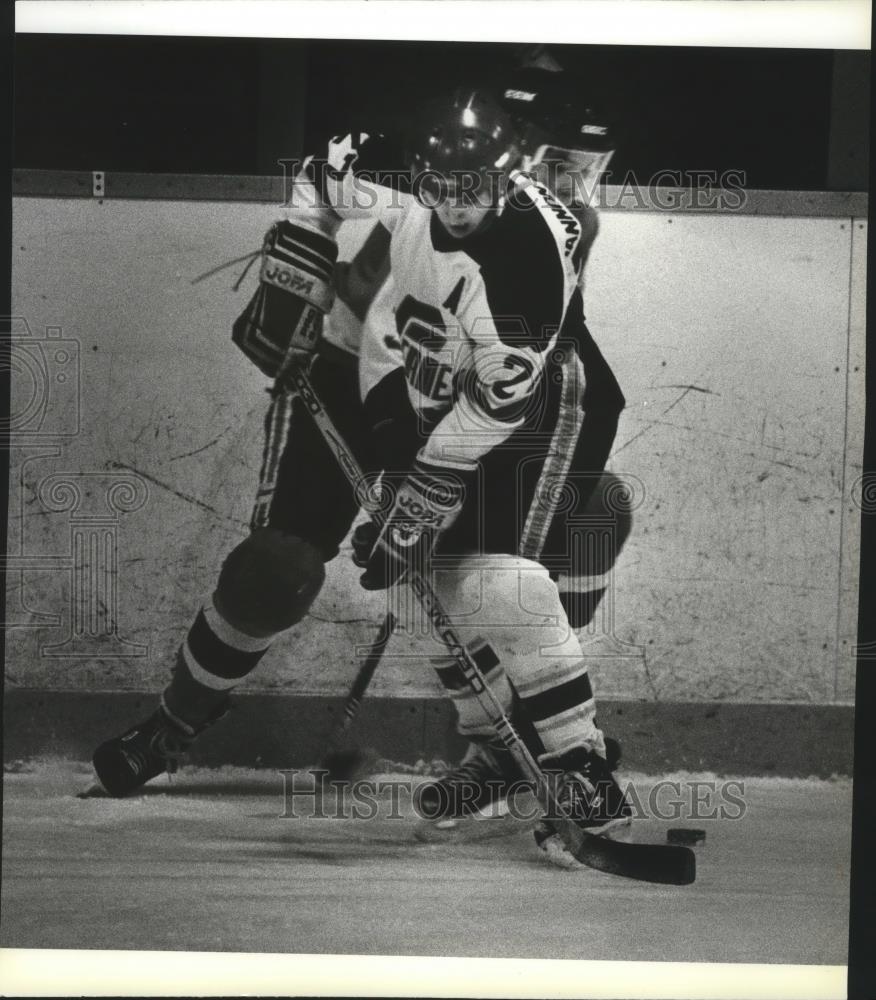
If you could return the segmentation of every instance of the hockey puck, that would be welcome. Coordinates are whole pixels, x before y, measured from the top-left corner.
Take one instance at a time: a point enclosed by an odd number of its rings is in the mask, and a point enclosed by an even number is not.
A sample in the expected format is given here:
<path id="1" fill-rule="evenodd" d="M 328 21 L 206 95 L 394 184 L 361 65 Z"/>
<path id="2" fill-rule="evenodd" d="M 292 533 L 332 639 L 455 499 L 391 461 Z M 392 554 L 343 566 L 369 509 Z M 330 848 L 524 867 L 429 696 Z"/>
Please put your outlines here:
<path id="1" fill-rule="evenodd" d="M 672 844 L 693 845 L 704 843 L 706 836 L 705 830 L 692 828 L 672 828 L 667 831 L 667 842 Z"/>

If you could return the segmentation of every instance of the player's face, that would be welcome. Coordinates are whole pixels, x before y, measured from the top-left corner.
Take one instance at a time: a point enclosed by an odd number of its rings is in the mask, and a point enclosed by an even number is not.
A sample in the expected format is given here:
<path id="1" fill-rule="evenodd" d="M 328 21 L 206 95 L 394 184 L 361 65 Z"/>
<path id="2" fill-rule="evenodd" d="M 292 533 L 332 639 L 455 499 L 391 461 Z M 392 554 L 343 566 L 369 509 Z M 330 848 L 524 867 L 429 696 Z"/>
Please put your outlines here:
<path id="1" fill-rule="evenodd" d="M 442 198 L 438 201 L 434 210 L 440 223 L 452 238 L 462 239 L 473 234 L 490 220 L 495 215 L 494 198 L 488 184 L 472 190 L 464 190 L 464 185 L 448 179 Z"/>

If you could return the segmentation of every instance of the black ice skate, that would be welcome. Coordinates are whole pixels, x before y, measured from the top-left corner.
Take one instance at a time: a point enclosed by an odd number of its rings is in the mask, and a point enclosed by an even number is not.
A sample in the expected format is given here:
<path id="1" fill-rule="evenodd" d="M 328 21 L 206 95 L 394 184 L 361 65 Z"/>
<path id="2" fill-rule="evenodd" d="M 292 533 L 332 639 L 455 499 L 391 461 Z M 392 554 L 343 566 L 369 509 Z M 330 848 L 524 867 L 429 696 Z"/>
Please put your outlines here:
<path id="1" fill-rule="evenodd" d="M 554 789 L 558 810 L 571 818 L 586 832 L 620 840 L 627 835 L 631 824 L 632 810 L 629 801 L 615 779 L 610 762 L 594 751 L 576 748 L 560 755 L 543 755 L 539 762 Z M 534 833 L 536 843 L 553 863 L 566 867 L 580 867 L 563 843 L 548 815 L 537 824 Z M 616 744 L 610 749 L 615 766 L 620 754 Z"/>
<path id="2" fill-rule="evenodd" d="M 146 721 L 134 726 L 120 736 L 106 741 L 97 748 L 93 756 L 94 769 L 101 787 L 110 797 L 123 797 L 135 791 L 148 781 L 163 773 L 174 774 L 178 768 L 180 759 L 200 732 L 227 713 L 227 704 L 221 704 L 203 725 L 194 728 L 171 716 L 162 704 Z"/>
<path id="3" fill-rule="evenodd" d="M 497 739 L 471 743 L 461 763 L 454 769 L 436 781 L 422 785 L 417 789 L 415 803 L 417 812 L 424 821 L 415 829 L 415 836 L 421 840 L 465 839 L 475 836 L 499 836 L 504 833 L 508 814 L 507 797 L 514 784 L 521 781 L 521 775 L 509 750 Z"/>
<path id="4" fill-rule="evenodd" d="M 466 839 L 497 836 L 513 833 L 521 828 L 520 821 L 512 825 L 507 799 L 508 793 L 523 779 L 510 751 L 498 739 L 485 742 L 472 742 L 459 766 L 437 781 L 421 786 L 418 792 L 418 811 L 425 821 L 416 828 L 415 835 L 420 840 Z M 620 744 L 612 738 L 605 738 L 608 767 L 611 771 L 617 767 L 621 757 Z M 519 784 L 519 790 L 529 787 L 528 783 Z"/>

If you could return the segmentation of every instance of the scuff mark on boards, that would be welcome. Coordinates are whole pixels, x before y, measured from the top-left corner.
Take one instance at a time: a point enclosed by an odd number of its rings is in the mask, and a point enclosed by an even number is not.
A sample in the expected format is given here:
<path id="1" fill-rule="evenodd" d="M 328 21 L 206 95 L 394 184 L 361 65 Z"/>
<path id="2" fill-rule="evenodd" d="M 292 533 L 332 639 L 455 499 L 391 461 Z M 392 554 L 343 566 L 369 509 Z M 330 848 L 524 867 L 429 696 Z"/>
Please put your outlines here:
<path id="1" fill-rule="evenodd" d="M 645 675 L 647 685 L 651 691 L 654 701 L 659 702 L 660 700 L 659 694 L 650 671 L 647 660 L 647 653 L 643 648 L 643 653 L 641 661 Z"/>
<path id="2" fill-rule="evenodd" d="M 772 465 L 784 467 L 801 473 L 808 474 L 809 470 L 794 464 L 776 459 L 771 459 L 770 461 Z"/>
<path id="3" fill-rule="evenodd" d="M 662 412 L 660 416 L 665 416 L 687 396 L 691 391 L 695 391 L 705 394 L 720 396 L 720 394 L 708 389 L 691 384 L 672 384 L 663 386 L 656 386 L 653 388 L 661 388 L 682 389 L 681 394 L 667 407 Z M 625 442 L 612 453 L 612 458 L 654 427 L 661 423 L 660 419 L 655 419 L 631 438 Z"/>
<path id="4" fill-rule="evenodd" d="M 111 460 L 105 464 L 105 468 L 130 471 L 140 476 L 144 479 L 185 501 L 194 505 L 214 515 L 222 521 L 249 530 L 249 524 L 229 517 L 222 514 L 212 506 L 197 498 L 183 492 L 136 467 L 122 462 Z"/>
<path id="5" fill-rule="evenodd" d="M 709 389 L 690 384 L 669 384 L 664 386 L 655 386 L 655 388 L 667 388 L 682 389 L 686 392 L 691 391 L 695 391 L 712 395 L 720 396 L 721 394 Z"/>
<path id="6" fill-rule="evenodd" d="M 367 618 L 360 618 L 340 619 L 324 617 L 309 611 L 305 616 L 321 623 L 337 625 L 356 624 L 360 624 L 373 625 L 373 619 Z"/>
<path id="7" fill-rule="evenodd" d="M 233 425 L 228 425 L 224 430 L 213 439 L 202 446 L 194 450 L 169 457 L 169 461 L 175 461 L 186 457 L 190 457 L 199 454 L 208 449 L 220 441 L 228 432 Z"/>
<path id="8" fill-rule="evenodd" d="M 675 384 L 657 388 L 671 388 L 683 390 L 677 399 L 672 402 L 662 413 L 664 416 L 685 399 L 688 394 L 693 391 L 711 395 L 721 395 L 711 390 L 691 384 L 683 385 L 678 385 Z"/>

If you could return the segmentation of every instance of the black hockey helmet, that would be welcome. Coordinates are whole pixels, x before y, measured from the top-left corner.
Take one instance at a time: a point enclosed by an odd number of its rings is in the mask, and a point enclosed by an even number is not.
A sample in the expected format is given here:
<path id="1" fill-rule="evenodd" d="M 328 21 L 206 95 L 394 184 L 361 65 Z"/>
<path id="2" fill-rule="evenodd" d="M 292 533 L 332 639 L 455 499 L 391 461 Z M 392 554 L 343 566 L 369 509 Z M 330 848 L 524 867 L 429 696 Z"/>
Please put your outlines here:
<path id="1" fill-rule="evenodd" d="M 432 101 L 420 109 L 416 120 L 406 132 L 406 161 L 416 182 L 418 176 L 431 175 L 449 179 L 462 174 L 477 175 L 482 183 L 488 180 L 495 184 L 507 183 L 507 177 L 520 163 L 522 147 L 521 138 L 510 115 L 486 92 L 474 90 L 459 90 L 447 97 Z"/>
<path id="2" fill-rule="evenodd" d="M 548 146 L 564 150 L 576 150 L 611 154 L 615 148 L 614 130 L 607 118 L 592 107 L 587 100 L 582 83 L 565 72 L 529 67 L 515 71 L 508 80 L 501 96 L 501 103 L 504 109 L 513 119 L 523 141 L 527 157 L 536 157 L 539 149 Z"/>
<path id="3" fill-rule="evenodd" d="M 598 114 L 585 102 L 585 86 L 565 72 L 532 67 L 516 70 L 507 83 L 501 96 L 501 104 L 512 116 L 523 143 L 522 169 L 533 174 L 550 188 L 566 204 L 589 204 L 613 155 L 615 147 L 613 129 L 606 118 Z"/>

